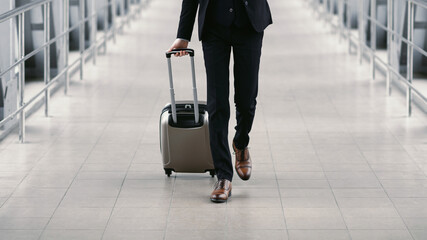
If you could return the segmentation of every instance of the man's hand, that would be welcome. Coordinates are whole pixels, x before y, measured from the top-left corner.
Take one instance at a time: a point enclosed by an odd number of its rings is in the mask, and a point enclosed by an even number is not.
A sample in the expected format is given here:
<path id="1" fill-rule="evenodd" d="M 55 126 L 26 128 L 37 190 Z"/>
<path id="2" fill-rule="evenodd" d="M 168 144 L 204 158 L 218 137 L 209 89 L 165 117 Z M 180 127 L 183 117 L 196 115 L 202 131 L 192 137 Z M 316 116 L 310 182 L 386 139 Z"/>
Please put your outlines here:
<path id="1" fill-rule="evenodd" d="M 185 40 L 181 39 L 176 39 L 173 43 L 169 50 L 167 51 L 169 52 L 175 49 L 180 48 L 187 48 L 189 42 Z M 179 57 L 187 55 L 188 53 L 184 51 L 180 51 L 180 52 L 175 54 L 175 56 Z"/>

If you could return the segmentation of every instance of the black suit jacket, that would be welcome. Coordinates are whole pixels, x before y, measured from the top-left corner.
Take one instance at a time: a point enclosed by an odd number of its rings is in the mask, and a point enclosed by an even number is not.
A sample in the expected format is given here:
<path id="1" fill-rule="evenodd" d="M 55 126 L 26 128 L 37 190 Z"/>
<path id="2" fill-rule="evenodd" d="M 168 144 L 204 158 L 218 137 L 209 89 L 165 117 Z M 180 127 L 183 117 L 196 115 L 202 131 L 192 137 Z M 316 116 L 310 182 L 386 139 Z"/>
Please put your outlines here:
<path id="1" fill-rule="evenodd" d="M 177 37 L 182 39 L 191 40 L 191 37 L 194 25 L 196 13 L 200 4 L 198 19 L 198 26 L 199 40 L 202 40 L 202 36 L 207 10 L 209 4 L 209 0 L 182 0 L 182 7 L 178 29 Z M 272 19 L 270 9 L 267 0 L 241 0 L 245 4 L 245 8 L 250 21 L 255 31 L 262 32 L 268 25 L 272 24 Z"/>

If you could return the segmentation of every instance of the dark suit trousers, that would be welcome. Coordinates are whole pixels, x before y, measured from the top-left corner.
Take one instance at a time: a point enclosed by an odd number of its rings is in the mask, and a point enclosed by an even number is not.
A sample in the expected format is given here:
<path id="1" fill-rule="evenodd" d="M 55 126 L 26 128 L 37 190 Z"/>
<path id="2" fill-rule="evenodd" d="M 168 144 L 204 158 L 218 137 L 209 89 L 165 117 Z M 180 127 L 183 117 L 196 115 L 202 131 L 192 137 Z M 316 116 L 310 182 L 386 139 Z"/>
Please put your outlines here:
<path id="1" fill-rule="evenodd" d="M 256 99 L 258 92 L 258 79 L 263 33 L 258 33 L 251 29 L 241 29 L 233 26 L 229 27 L 225 27 L 212 24 L 205 26 L 202 41 L 207 78 L 207 104 L 209 116 L 209 123 L 210 143 L 213 160 L 218 179 L 227 179 L 231 181 L 233 176 L 233 168 L 228 139 L 228 127 L 230 115 L 229 96 L 229 73 L 230 57 L 231 51 L 233 52 L 234 66 L 234 99 L 236 110 L 236 117 L 237 123 L 235 127 L 236 132 L 233 139 L 238 149 L 243 149 L 249 144 L 249 136 L 255 115 Z"/>

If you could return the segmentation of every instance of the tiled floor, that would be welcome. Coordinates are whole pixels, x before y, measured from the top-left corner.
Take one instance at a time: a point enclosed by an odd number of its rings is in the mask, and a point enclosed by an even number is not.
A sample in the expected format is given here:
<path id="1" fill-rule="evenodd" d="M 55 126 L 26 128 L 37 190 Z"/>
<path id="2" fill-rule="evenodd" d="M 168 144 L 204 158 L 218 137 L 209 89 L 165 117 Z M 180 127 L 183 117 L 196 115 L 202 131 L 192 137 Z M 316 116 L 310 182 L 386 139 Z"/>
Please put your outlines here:
<path id="1" fill-rule="evenodd" d="M 84 81 L 73 79 L 69 96 L 58 94 L 52 98 L 51 117 L 45 118 L 41 110 L 28 120 L 27 142 L 19 145 L 16 134 L 12 134 L 0 143 L 0 239 L 149 239 L 207 239 L 374 240 L 427 239 L 427 140 L 426 116 L 417 109 L 411 118 L 405 117 L 405 98 L 396 90 L 391 97 L 385 96 L 385 82 L 381 79 L 371 81 L 368 64 L 359 65 L 356 56 L 347 54 L 345 41 L 339 43 L 336 35 L 314 16 L 302 0 L 270 0 L 275 22 L 265 33 L 259 102 L 250 145 L 254 166 L 253 177 L 246 183 L 235 177 L 232 199 L 226 204 L 213 204 L 208 199 L 214 180 L 207 174 L 174 174 L 169 178 L 164 175 L 159 150 L 158 125 L 160 110 L 168 100 L 168 84 L 164 52 L 174 39 L 179 14 L 180 0 L 153 0 L 141 19 L 134 23 L 119 37 L 116 45 L 109 45 L 108 53 L 98 58 L 97 67 L 87 64 Z M 176 75 L 177 97 L 189 98 L 191 94 L 188 59 L 173 60 Z M 205 80 L 200 42 L 195 41 L 191 44 L 196 50 L 196 63 L 200 98 L 205 99 Z"/>

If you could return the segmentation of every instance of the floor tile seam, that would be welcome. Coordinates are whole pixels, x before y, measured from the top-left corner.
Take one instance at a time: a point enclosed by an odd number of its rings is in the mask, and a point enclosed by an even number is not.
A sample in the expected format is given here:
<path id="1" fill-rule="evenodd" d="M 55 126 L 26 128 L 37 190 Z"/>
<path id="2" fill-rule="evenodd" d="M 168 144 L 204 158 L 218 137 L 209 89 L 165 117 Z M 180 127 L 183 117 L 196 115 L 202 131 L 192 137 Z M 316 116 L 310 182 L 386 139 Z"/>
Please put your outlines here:
<path id="1" fill-rule="evenodd" d="M 320 161 L 318 152 L 316 147 L 315 146 L 312 136 L 307 126 L 306 118 L 301 110 L 300 104 L 295 97 L 295 95 L 293 95 L 294 100 L 295 98 L 295 103 L 297 107 L 299 113 L 303 121 L 306 131 L 306 132 L 309 137 L 311 145 L 312 146 L 315 153 L 315 156 L 320 165 L 322 169 L 323 173 L 325 172 L 324 169 L 323 163 Z M 324 174 L 325 176 L 327 182 L 334 199 L 334 202 L 338 208 L 340 215 L 341 219 L 343 222 L 348 233 L 349 233 L 349 229 L 348 225 L 344 218 L 344 216 L 336 198 L 336 196 L 334 192 L 330 182 L 328 178 L 326 178 L 326 174 Z M 334 106 L 335 110 L 337 110 L 330 97 L 328 93 L 325 95 L 328 97 L 328 101 Z M 352 235 L 348 234 L 350 240 L 352 239 Z"/>
<path id="2" fill-rule="evenodd" d="M 361 147 L 357 144 L 356 144 L 359 150 L 361 151 L 362 155 L 366 162 L 369 167 L 375 176 L 385 194 L 391 203 L 393 207 L 396 211 L 400 219 L 403 223 L 405 227 L 405 230 L 409 233 L 413 240 L 415 240 L 415 238 L 410 229 L 404 220 L 402 216 L 391 197 L 390 197 L 383 184 L 378 177 L 376 172 L 373 169 L 371 165 L 368 161 L 360 148 Z M 368 229 L 360 229 L 363 230 L 370 230 Z M 377 229 L 380 230 L 384 230 L 384 229 Z M 352 136 L 353 138 L 353 135 Z"/>
<path id="3" fill-rule="evenodd" d="M 12 133 L 17 133 L 18 130 L 16 129 L 14 130 L 13 130 L 10 132 L 5 136 L 3 137 L 5 138 L 0 138 L 0 144 L 4 143 L 2 142 L 5 141 L 8 137 L 12 138 L 12 134 L 11 136 Z M 12 144 L 13 140 L 11 139 L 9 140 L 7 140 L 7 142 L 5 144 L 2 148 L 3 150 L 7 148 L 8 146 Z"/>
<path id="4" fill-rule="evenodd" d="M 62 230 L 79 231 L 99 231 L 99 232 L 103 230 L 103 228 L 94 228 L 96 227 L 92 228 L 64 228 L 61 227 L 57 228 L 49 228 L 43 231 L 43 233 L 46 231 L 58 230 Z"/>
<path id="5" fill-rule="evenodd" d="M 407 199 L 427 199 L 427 197 L 393 197 L 389 199 L 397 199 L 395 198 L 400 199 L 400 198 Z"/>
<path id="6" fill-rule="evenodd" d="M 40 240 L 49 225 L 52 220 L 53 217 L 64 199 L 67 195 L 70 188 L 76 180 L 78 175 L 89 158 L 90 155 L 93 151 L 101 139 L 107 128 L 111 123 L 113 119 L 111 117 L 105 124 L 101 133 L 98 137 L 97 140 L 87 155 L 85 159 L 80 166 L 80 167 L 77 172 L 74 176 L 73 179 L 59 202 L 56 207 L 49 220 L 43 229 L 43 232 L 38 239 Z M 126 94 L 125 93 L 117 108 L 124 102 Z M 129 92 L 132 86 L 128 86 L 125 92 Z M 111 211 L 112 212 L 114 208 L 112 208 Z"/>
<path id="7" fill-rule="evenodd" d="M 41 237 L 43 233 L 43 230 L 42 229 L 38 229 L 28 228 L 29 229 L 23 228 L 19 228 L 15 229 L 0 229 L 0 233 L 2 231 L 39 231 L 40 233 L 39 232 L 39 237 Z"/>
<path id="8" fill-rule="evenodd" d="M 392 131 L 390 131 L 388 124 L 386 127 L 390 133 L 397 142 L 399 142 L 400 146 L 403 148 L 405 153 L 409 156 L 411 160 L 417 167 L 420 172 L 424 174 L 425 177 L 427 177 L 427 172 L 423 170 L 420 166 L 420 164 L 416 161 L 415 160 L 412 156 L 407 150 L 402 143 L 396 136 Z M 362 154 L 364 157 L 363 151 Z"/>
<path id="9" fill-rule="evenodd" d="M 331 228 L 292 228 L 287 230 L 292 231 L 344 231 L 348 233 L 349 233 L 352 231 L 402 231 L 409 232 L 409 230 L 403 229 L 399 229 L 381 228 L 365 228 L 349 229 Z M 423 230 L 421 229 L 413 229 L 416 230 Z"/>
<path id="10" fill-rule="evenodd" d="M 326 178 L 327 183 L 328 181 L 329 188 L 333 197 L 334 201 L 334 202 L 336 205 L 340 214 L 340 218 L 343 222 L 345 226 L 347 232 L 350 239 L 352 239 L 351 235 L 349 233 L 349 229 L 348 224 L 345 219 L 344 214 L 342 212 L 341 208 L 338 204 L 335 193 L 334 192 L 330 182 L 330 179 Z M 318 160 L 318 156 L 317 151 L 315 148 L 314 150 L 316 153 L 316 157 Z M 309 135 L 311 140 L 311 134 L 308 132 Z M 321 164 L 322 170 L 323 168 L 323 167 L 322 163 L 319 164 Z M 313 147 L 314 149 L 314 144 Z M 347 189 L 346 187 L 345 189 Z M 303 118 L 304 120 L 304 117 Z M 320 159 L 319 161 L 320 162 Z"/>
<path id="11" fill-rule="evenodd" d="M 380 180 L 387 180 L 391 181 L 389 180 L 395 181 L 400 180 L 406 181 L 421 180 L 419 181 L 425 180 L 423 181 L 427 180 L 427 177 L 420 178 L 416 177 L 412 178 L 380 178 Z M 394 187 L 397 188 L 399 187 Z"/>
<path id="12" fill-rule="evenodd" d="M 277 187 L 274 189 L 277 189 L 279 195 L 281 208 L 282 216 L 284 220 L 285 227 L 287 239 L 291 238 L 290 237 L 288 229 L 288 225 L 286 219 L 284 211 L 284 206 L 281 193 L 280 190 L 280 186 L 278 181 L 276 168 L 274 158 L 272 152 L 270 137 L 269 131 L 267 127 L 266 119 L 263 105 L 262 101 L 258 101 L 261 106 L 260 110 L 261 110 L 264 122 L 264 126 L 267 137 L 267 140 L 269 148 L 270 157 L 272 160 L 273 171 L 274 171 L 276 183 Z"/>
<path id="13" fill-rule="evenodd" d="M 112 217 L 113 213 L 116 208 L 117 203 L 124 184 L 126 180 L 129 173 L 129 171 L 132 165 L 135 160 L 135 155 L 136 157 L 138 147 L 141 143 L 144 137 L 145 132 L 149 125 L 147 124 L 146 123 L 144 130 L 138 138 L 139 138 L 138 143 L 135 150 L 131 160 L 126 171 L 125 177 L 123 179 L 121 186 L 114 203 L 108 219 L 102 234 L 101 239 L 103 239 Z M 127 95 L 129 95 L 129 93 L 133 86 L 138 83 L 138 80 L 133 80 L 129 85 L 129 86 L 126 91 L 127 94 L 124 94 L 122 100 L 120 104 L 118 104 L 118 109 L 125 100 Z M 170 212 L 170 208 L 172 204 L 173 194 L 174 192 L 176 176 L 174 176 L 172 196 L 171 196 L 169 204 L 168 216 L 166 222 L 166 226 L 165 230 L 166 230 L 169 216 Z M 157 99 L 159 99 L 161 94 L 157 94 Z M 165 239 L 166 235 L 166 233 L 164 233 L 163 239 Z M 155 105 L 154 103 L 151 108 L 154 109 Z M 154 116 L 150 117 L 154 119 Z M 141 17 L 140 22 L 142 19 Z"/>
<path id="14" fill-rule="evenodd" d="M 230 208 L 229 205 L 228 201 L 226 201 L 225 204 L 225 225 L 227 229 L 228 230 L 224 232 L 225 239 L 226 238 L 228 237 L 229 218 L 228 213 Z M 233 152 L 231 157 L 231 161 L 233 160 L 234 152 Z M 234 170 L 232 170 L 233 172 L 234 174 Z M 230 192 L 231 194 L 231 191 Z"/>
<path id="15" fill-rule="evenodd" d="M 4 232 L 11 231 L 11 232 L 18 231 L 38 231 L 42 232 L 42 230 L 25 229 L 16 229 L 18 230 L 12 229 L 0 229 L 0 232 Z"/>
<path id="16" fill-rule="evenodd" d="M 407 232 L 408 231 L 413 240 L 415 240 L 415 238 L 411 232 L 410 232 L 409 228 L 406 223 L 403 219 L 401 215 L 397 209 L 395 204 L 390 197 L 383 184 L 378 177 L 377 173 L 376 173 L 372 167 L 370 162 L 367 159 L 360 146 L 357 142 L 355 142 L 357 147 L 366 163 L 369 167 L 376 178 L 382 189 L 389 200 L 392 204 L 398 215 L 405 226 Z M 332 103 L 332 105 L 337 112 L 337 116 L 342 120 L 343 120 L 343 118 L 340 114 L 340 113 L 337 108 L 333 103 L 330 98 L 330 96 L 328 93 L 328 97 Z M 354 142 L 356 140 L 353 134 L 350 134 L 350 135 Z M 388 128 L 388 132 L 389 132 L 394 136 L 390 130 Z"/>
<path id="17" fill-rule="evenodd" d="M 100 134 L 97 139 L 96 143 L 94 144 L 82 163 L 78 170 L 74 176 L 67 189 L 61 199 L 57 205 L 48 222 L 45 226 L 43 230 L 43 232 L 38 239 L 39 240 L 40 240 L 46 230 L 52 219 L 62 202 L 64 200 L 68 193 L 70 189 L 70 188 L 77 178 L 78 175 L 88 159 L 89 159 L 90 154 L 91 154 L 99 142 L 103 134 Z M 112 119 L 109 119 L 109 120 L 105 125 L 103 128 L 102 133 L 104 133 L 110 123 Z"/>
<path id="18" fill-rule="evenodd" d="M 118 194 L 116 195 L 114 203 L 112 207 L 107 221 L 104 228 L 102 229 L 103 231 L 101 239 L 104 237 L 106 230 L 109 225 L 118 200 L 119 198 L 128 174 L 131 167 L 134 161 L 138 147 L 140 144 L 144 135 L 144 133 L 141 133 L 139 137 L 138 135 L 138 143 L 133 150 L 132 160 L 128 163 L 127 169 L 124 177 L 120 185 L 120 188 Z M 127 90 L 126 92 L 130 92 L 129 91 L 132 87 L 132 85 L 130 85 Z M 124 101 L 126 94 L 124 94 L 124 96 L 121 102 L 121 103 Z M 110 121 L 107 125 L 108 125 L 112 122 Z M 145 126 L 145 130 L 147 127 L 148 126 Z M 102 137 L 102 133 L 101 136 L 99 137 Z M 113 172 L 115 171 L 110 171 Z"/>
<path id="19" fill-rule="evenodd" d="M 144 131 L 138 137 L 138 143 L 135 148 L 134 151 L 132 158 L 132 159 L 129 163 L 124 177 L 121 184 L 120 189 L 115 200 L 110 213 L 106 224 L 103 230 L 103 232 L 101 238 L 102 239 L 103 239 L 106 231 L 112 218 L 114 211 L 116 208 L 117 203 L 123 188 L 125 182 L 129 173 L 130 168 L 131 168 L 136 156 L 138 148 L 140 145 L 144 136 L 144 134 L 147 128 L 148 128 L 148 124 L 146 125 L 145 126 Z M 129 91 L 131 88 L 130 86 Z M 172 202 L 172 197 L 171 200 Z"/>
<path id="20" fill-rule="evenodd" d="M 173 176 L 174 180 L 173 181 L 172 192 L 169 203 L 167 216 L 166 218 L 166 222 L 163 235 L 163 240 L 167 239 L 166 238 L 166 234 L 168 229 L 169 219 L 171 215 L 171 213 L 173 198 L 175 190 L 176 180 L 176 175 Z"/>
<path id="21" fill-rule="evenodd" d="M 345 186 L 343 187 L 330 187 L 331 190 L 338 189 L 379 189 L 379 187 L 362 187 L 358 186 L 354 187 Z M 381 185 L 381 189 L 384 190 L 384 189 Z M 322 188 L 317 188 L 320 189 Z"/>
<path id="22" fill-rule="evenodd" d="M 17 189 L 24 181 L 30 174 L 37 165 L 43 158 L 45 156 L 46 156 L 50 149 L 54 146 L 56 141 L 64 130 L 65 130 L 65 127 L 69 124 L 67 123 L 63 128 L 60 134 L 57 135 L 54 141 L 51 142 L 45 151 L 40 157 L 28 171 L 18 184 L 16 186 L 12 192 L 8 197 L 0 206 L 1 209 L 5 204 L 6 204 L 16 191 Z M 35 116 L 33 115 L 29 117 L 32 118 L 30 117 Z M 24 143 L 19 143 L 22 144 L 26 144 Z M 40 110 L 41 109 L 37 110 L 40 111 Z"/>
<path id="23" fill-rule="evenodd" d="M 303 119 L 304 125 L 307 132 L 310 138 L 311 145 L 314 147 L 313 141 L 311 136 L 308 130 L 306 121 L 296 98 L 292 91 L 290 92 L 293 96 L 294 101 L 297 106 L 298 111 L 300 115 Z M 337 203 L 334 195 L 334 197 L 335 203 L 338 208 L 340 212 L 341 219 L 343 220 L 346 227 L 346 228 L 347 233 L 349 236 L 351 240 L 351 237 L 348 231 L 348 227 L 343 218 L 342 212 Z M 315 149 L 316 154 L 316 158 L 322 168 L 323 171 L 322 171 L 324 174 L 324 170 L 322 164 L 319 159 L 316 151 Z M 281 199 L 282 209 L 284 209 L 281 194 L 279 189 L 279 195 Z M 330 180 L 326 180 L 328 181 L 330 191 L 334 194 L 331 187 L 329 181 Z M 289 229 L 287 229 L 288 237 L 289 239 Z M 325 173 L 324 175 L 326 179 L 327 179 Z M 271 146 L 270 148 L 270 154 L 271 152 Z M 286 219 L 286 217 L 284 215 L 285 221 Z M 267 139 L 270 141 L 270 138 Z M 267 129 L 267 133 L 268 135 L 268 131 Z M 273 156 L 271 156 L 272 158 L 273 160 Z M 276 178 L 277 180 L 277 176 L 276 174 Z M 279 185 L 277 181 L 278 187 Z M 283 213 L 284 214 L 284 211 L 282 211 Z M 273 163 L 274 165 L 274 160 Z"/>

